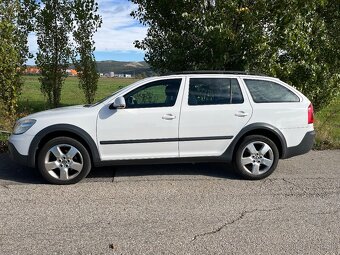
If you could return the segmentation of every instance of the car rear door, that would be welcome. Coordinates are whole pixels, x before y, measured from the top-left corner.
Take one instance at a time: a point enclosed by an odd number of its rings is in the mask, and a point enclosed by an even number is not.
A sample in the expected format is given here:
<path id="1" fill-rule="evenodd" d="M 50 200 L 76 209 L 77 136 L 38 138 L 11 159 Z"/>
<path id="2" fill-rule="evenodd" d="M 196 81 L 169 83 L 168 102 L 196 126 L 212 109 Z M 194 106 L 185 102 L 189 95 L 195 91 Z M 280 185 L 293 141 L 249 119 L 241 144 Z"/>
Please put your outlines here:
<path id="1" fill-rule="evenodd" d="M 225 151 L 233 139 L 248 122 L 252 114 L 252 108 L 244 90 L 236 76 L 196 76 L 187 77 L 183 98 L 179 129 L 179 149 L 180 157 L 219 156 Z"/>

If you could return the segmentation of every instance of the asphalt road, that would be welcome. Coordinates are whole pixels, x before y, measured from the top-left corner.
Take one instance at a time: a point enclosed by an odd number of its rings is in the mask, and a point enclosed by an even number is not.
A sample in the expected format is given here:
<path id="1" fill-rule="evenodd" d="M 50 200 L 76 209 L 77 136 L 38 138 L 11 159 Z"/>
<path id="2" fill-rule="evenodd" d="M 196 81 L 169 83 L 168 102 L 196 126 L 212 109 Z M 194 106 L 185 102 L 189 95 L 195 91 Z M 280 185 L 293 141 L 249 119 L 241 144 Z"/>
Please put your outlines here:
<path id="1" fill-rule="evenodd" d="M 40 177 L 31 170 L 18 166 L 10 161 L 7 155 L 0 153 L 0 254 L 340 254 L 340 151 L 329 151 L 311 152 L 305 155 L 279 162 L 279 168 L 268 178 L 261 181 L 249 181 L 241 180 L 226 166 L 213 164 L 119 167 L 94 170 L 86 180 L 79 184 L 71 186 L 57 186 L 44 184 Z"/>

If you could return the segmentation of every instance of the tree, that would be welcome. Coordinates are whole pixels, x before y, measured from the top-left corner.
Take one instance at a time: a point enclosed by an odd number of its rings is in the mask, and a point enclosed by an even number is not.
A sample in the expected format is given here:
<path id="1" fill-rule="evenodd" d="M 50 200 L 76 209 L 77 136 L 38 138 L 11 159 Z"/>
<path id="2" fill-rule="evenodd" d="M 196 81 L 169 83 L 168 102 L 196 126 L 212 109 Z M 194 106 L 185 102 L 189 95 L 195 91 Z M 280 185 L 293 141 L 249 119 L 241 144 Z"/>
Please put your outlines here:
<path id="1" fill-rule="evenodd" d="M 29 21 L 35 8 L 35 3 L 28 0 L 24 1 L 16 0 L 13 1 L 9 0 L 2 0 L 0 3 L 0 78 L 0 97 L 1 107 L 6 117 L 11 119 L 15 117 L 18 104 L 18 98 L 20 94 L 22 83 L 21 74 L 24 68 L 24 65 L 29 55 L 27 43 L 27 37 L 30 30 L 32 30 L 32 25 Z"/>
<path id="2" fill-rule="evenodd" d="M 252 17 L 248 7 L 242 7 L 242 4 L 232 0 L 222 1 L 183 1 L 179 0 L 158 2 L 160 1 L 132 0 L 133 3 L 139 4 L 138 9 L 132 13 L 133 16 L 149 27 L 147 36 L 144 40 L 136 42 L 136 46 L 141 49 L 146 50 L 146 61 L 160 72 L 205 69 L 209 70 L 224 69 L 228 70 L 233 69 L 239 70 L 244 68 L 246 64 L 244 57 L 247 53 L 255 54 L 253 49 L 249 48 L 251 40 L 261 40 L 261 30 L 258 25 L 259 17 Z M 260 5 L 261 1 L 256 1 L 255 5 Z M 246 22 L 248 26 L 243 26 Z"/>
<path id="3" fill-rule="evenodd" d="M 72 2 L 69 0 L 41 0 L 41 7 L 37 14 L 36 21 L 36 26 L 37 42 L 39 47 L 36 59 L 36 63 L 41 71 L 41 76 L 40 80 L 42 93 L 47 97 L 48 104 L 57 107 L 60 103 L 62 86 L 66 75 L 66 69 L 69 67 L 73 53 L 69 36 L 72 31 Z"/>
<path id="4" fill-rule="evenodd" d="M 97 30 L 98 27 L 100 27 L 102 21 L 101 16 L 97 14 L 98 8 L 98 4 L 93 0 L 75 0 L 73 9 L 74 13 L 74 20 L 76 29 L 73 31 L 73 35 L 76 45 L 76 49 L 77 55 L 74 61 L 75 66 L 78 73 L 79 81 L 79 86 L 84 92 L 87 103 L 93 103 L 97 87 L 99 75 L 96 69 L 96 63 L 95 58 L 93 53 L 95 49 L 94 46 L 93 35 Z"/>
<path id="5" fill-rule="evenodd" d="M 335 37 L 339 38 L 339 32 L 335 33 L 331 29 L 338 20 L 340 13 L 340 3 L 336 3 L 332 1 L 294 1 L 289 4 L 279 3 L 272 4 L 268 10 L 273 16 L 278 18 L 272 25 L 271 33 L 267 41 L 267 48 L 261 59 L 252 60 L 250 66 L 253 70 L 258 70 L 276 76 L 298 88 L 303 93 L 312 101 L 316 110 L 320 109 L 331 102 L 331 99 L 339 95 L 340 88 L 339 43 L 334 40 Z"/>
<path id="6" fill-rule="evenodd" d="M 160 72 L 194 70 L 241 70 L 262 72 L 275 76 L 297 87 L 313 101 L 315 108 L 319 109 L 339 93 L 339 39 L 338 20 L 340 10 L 338 1 L 324 0 L 303 1 L 299 0 L 282 1 L 250 0 L 207 0 L 203 1 L 187 0 L 158 1 L 154 0 L 129 0 L 138 5 L 138 9 L 130 14 L 149 28 L 146 38 L 135 42 L 135 46 L 146 51 L 145 60 L 155 69 Z"/>

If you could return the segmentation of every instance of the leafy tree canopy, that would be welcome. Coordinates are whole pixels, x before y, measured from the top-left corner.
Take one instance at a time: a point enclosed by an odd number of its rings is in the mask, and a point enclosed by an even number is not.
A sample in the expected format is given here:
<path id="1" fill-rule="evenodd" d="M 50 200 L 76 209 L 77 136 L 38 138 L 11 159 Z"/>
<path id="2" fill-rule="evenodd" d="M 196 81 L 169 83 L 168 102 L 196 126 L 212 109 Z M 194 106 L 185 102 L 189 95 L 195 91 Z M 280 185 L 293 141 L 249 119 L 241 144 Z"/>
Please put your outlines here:
<path id="1" fill-rule="evenodd" d="M 1 105 L 0 110 L 6 117 L 13 118 L 16 111 L 18 98 L 20 94 L 22 82 L 20 76 L 29 55 L 27 43 L 27 35 L 32 29 L 32 25 L 31 20 L 35 6 L 34 1 L 28 0 L 1 0 L 0 3 L 0 99 Z"/>
<path id="2" fill-rule="evenodd" d="M 155 0 L 130 0 L 139 6 L 131 15 L 149 28 L 145 40 L 135 41 L 135 46 L 146 51 L 145 59 L 152 67 L 161 72 L 192 70 L 242 70 L 259 72 L 275 76 L 295 86 L 312 100 L 316 109 L 319 109 L 339 93 L 340 73 L 339 75 L 340 43 L 339 36 L 340 2 L 328 0 L 275 0 L 271 1 L 261 0 L 168 0 L 159 1 Z"/>
<path id="3" fill-rule="evenodd" d="M 76 44 L 76 55 L 73 61 L 78 72 L 79 82 L 79 86 L 84 92 L 87 103 L 93 103 L 97 87 L 99 76 L 96 70 L 96 63 L 95 58 L 93 53 L 95 49 L 94 45 L 93 36 L 97 29 L 101 25 L 102 21 L 101 17 L 98 13 L 98 5 L 95 0 L 74 0 L 74 6 L 73 10 L 74 16 L 74 21 L 76 29 L 73 30 L 73 37 Z"/>
<path id="4" fill-rule="evenodd" d="M 96 70 L 96 65 L 93 53 L 94 47 L 93 35 L 101 23 L 101 17 L 97 14 L 98 6 L 95 0 L 41 0 L 41 4 L 37 10 L 35 30 L 37 34 L 39 47 L 36 60 L 38 66 L 41 70 L 41 91 L 47 96 L 48 104 L 56 107 L 60 104 L 61 91 L 66 75 L 66 70 L 73 61 L 78 72 L 79 72 L 80 86 L 84 91 L 87 102 L 93 102 L 97 86 L 98 76 Z"/>

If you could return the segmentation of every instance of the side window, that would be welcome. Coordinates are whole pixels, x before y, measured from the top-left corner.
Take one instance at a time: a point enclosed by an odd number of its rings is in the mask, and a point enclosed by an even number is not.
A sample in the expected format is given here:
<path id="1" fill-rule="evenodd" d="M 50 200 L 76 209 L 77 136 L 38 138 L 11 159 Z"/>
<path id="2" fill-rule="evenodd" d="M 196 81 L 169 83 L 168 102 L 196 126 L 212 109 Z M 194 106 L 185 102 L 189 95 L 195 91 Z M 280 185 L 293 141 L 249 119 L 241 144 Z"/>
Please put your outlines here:
<path id="1" fill-rule="evenodd" d="M 239 104 L 244 102 L 241 90 L 238 83 L 237 79 L 223 78 L 191 78 L 189 85 L 189 94 L 188 105 L 208 105 L 231 104 Z"/>
<path id="2" fill-rule="evenodd" d="M 126 103 L 126 108 L 140 108 L 163 107 L 170 107 L 175 105 L 177 97 L 181 82 L 181 79 L 168 79 L 166 80 L 162 80 L 149 83 L 138 88 L 130 92 L 124 96 Z"/>
<path id="3" fill-rule="evenodd" d="M 249 91 L 254 101 L 254 102 L 258 103 L 285 102 L 299 102 L 300 100 L 298 96 L 296 95 L 291 91 L 285 87 L 281 85 L 274 82 L 262 80 L 256 80 L 246 79 L 244 80 Z"/>

